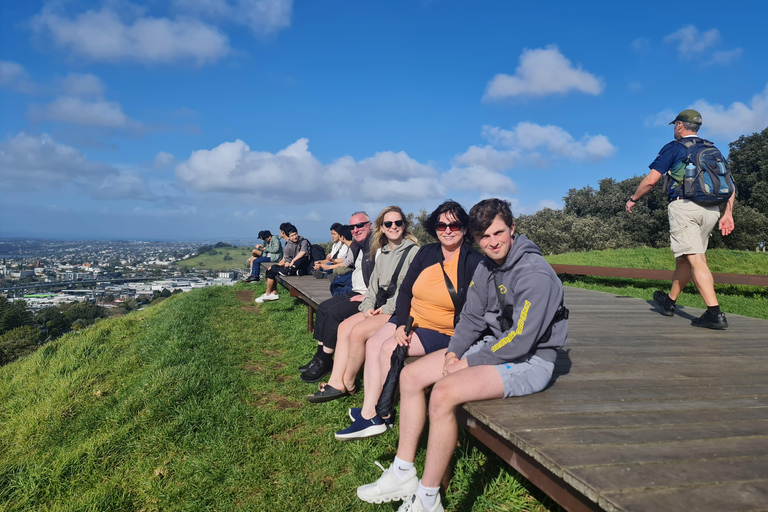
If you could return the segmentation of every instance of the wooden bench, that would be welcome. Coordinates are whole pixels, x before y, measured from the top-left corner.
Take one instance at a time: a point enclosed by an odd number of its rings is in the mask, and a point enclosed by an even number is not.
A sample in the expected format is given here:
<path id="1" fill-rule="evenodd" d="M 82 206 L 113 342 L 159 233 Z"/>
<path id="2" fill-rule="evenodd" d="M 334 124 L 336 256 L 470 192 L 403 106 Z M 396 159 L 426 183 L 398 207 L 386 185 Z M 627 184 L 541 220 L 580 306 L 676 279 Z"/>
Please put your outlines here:
<path id="1" fill-rule="evenodd" d="M 330 285 L 331 281 L 328 279 L 318 279 L 312 276 L 285 276 L 279 275 L 276 281 L 288 290 L 290 296 L 299 298 L 308 306 L 307 329 L 309 333 L 313 332 L 315 314 L 320 303 L 328 299 L 332 296 L 330 292 Z M 262 263 L 262 267 L 266 269 L 270 267 L 274 263 Z"/>
<path id="2" fill-rule="evenodd" d="M 569 511 L 673 511 L 689 509 L 708 511 L 765 509 L 768 502 L 768 370 L 768 321 L 728 314 L 729 330 L 719 331 L 693 328 L 689 322 L 703 311 L 679 305 L 674 318 L 661 317 L 650 301 L 566 287 L 566 301 L 571 312 L 568 344 L 558 355 L 553 386 L 544 392 L 510 399 L 466 403 L 457 413 L 459 424 L 565 509 Z M 281 276 L 278 281 L 309 306 L 308 330 L 318 304 L 330 296 L 328 280 Z M 632 269 L 631 275 L 617 272 L 552 265 L 560 273 L 663 279 L 657 272 Z M 759 284 L 766 276 L 737 277 L 737 284 Z"/>

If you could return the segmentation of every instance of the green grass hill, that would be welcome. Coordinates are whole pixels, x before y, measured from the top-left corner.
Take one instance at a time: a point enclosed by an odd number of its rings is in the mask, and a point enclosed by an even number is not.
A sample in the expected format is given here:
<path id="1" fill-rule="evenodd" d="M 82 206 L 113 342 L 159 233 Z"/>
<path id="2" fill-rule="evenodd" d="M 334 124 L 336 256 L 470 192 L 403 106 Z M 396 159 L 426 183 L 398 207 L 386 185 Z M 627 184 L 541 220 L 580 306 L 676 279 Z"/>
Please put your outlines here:
<path id="1" fill-rule="evenodd" d="M 227 270 L 237 268 L 245 268 L 246 262 L 251 255 L 252 247 L 224 247 L 215 249 L 216 254 L 204 253 L 175 263 L 174 265 L 180 267 L 217 270 Z"/>
<path id="2" fill-rule="evenodd" d="M 280 301 L 256 306 L 252 297 L 264 292 L 264 284 L 238 285 L 234 287 L 210 287 L 172 296 L 158 305 L 118 318 L 108 319 L 77 333 L 68 334 L 25 358 L 0 368 L 0 511 L 262 511 L 294 511 L 393 510 L 392 505 L 368 505 L 355 498 L 355 487 L 375 480 L 380 473 L 373 461 L 389 465 L 396 451 L 397 430 L 373 439 L 350 443 L 336 442 L 332 433 L 348 425 L 347 407 L 362 405 L 362 394 L 326 404 L 310 405 L 304 398 L 317 387 L 302 383 L 295 368 L 313 355 L 315 344 L 306 330 L 306 308 L 283 293 Z M 446 501 L 452 510 L 469 511 L 547 510 L 554 505 L 510 470 L 508 465 L 463 433 Z M 416 467 L 423 469 L 423 449 Z"/>

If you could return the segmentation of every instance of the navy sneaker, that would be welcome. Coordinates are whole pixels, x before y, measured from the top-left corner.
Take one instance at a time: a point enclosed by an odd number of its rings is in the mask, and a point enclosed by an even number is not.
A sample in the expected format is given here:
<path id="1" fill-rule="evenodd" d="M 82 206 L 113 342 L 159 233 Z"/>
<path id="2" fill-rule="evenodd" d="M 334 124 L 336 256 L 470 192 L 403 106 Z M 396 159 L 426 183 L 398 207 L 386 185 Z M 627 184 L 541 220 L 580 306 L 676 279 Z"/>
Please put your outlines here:
<path id="1" fill-rule="evenodd" d="M 669 298 L 668 294 L 658 290 L 654 292 L 653 297 L 654 302 L 658 305 L 661 310 L 661 314 L 665 316 L 674 316 L 676 308 L 676 304 Z"/>
<path id="2" fill-rule="evenodd" d="M 355 422 L 357 419 L 362 417 L 361 414 L 362 408 L 360 407 L 348 408 L 348 415 L 351 421 Z M 396 417 L 394 411 L 391 416 L 387 418 L 383 418 L 385 425 L 390 429 L 392 429 L 394 425 Z"/>
<path id="3" fill-rule="evenodd" d="M 380 417 L 377 415 L 370 419 L 366 419 L 361 416 L 357 419 L 348 427 L 335 433 L 335 438 L 339 440 L 347 440 L 362 439 L 382 434 L 388 430 L 388 427 Z"/>

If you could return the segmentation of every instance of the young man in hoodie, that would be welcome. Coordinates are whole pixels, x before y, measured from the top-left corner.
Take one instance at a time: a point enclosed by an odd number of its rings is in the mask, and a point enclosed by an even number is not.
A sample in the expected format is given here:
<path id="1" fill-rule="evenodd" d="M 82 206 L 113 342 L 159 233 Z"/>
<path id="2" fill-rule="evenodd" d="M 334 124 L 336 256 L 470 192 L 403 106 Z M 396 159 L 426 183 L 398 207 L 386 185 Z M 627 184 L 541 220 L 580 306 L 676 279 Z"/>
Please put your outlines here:
<path id="1" fill-rule="evenodd" d="M 469 230 L 479 244 L 485 256 L 475 272 L 459 322 L 447 348 L 430 354 L 407 366 L 401 376 L 400 436 L 397 454 L 393 463 L 376 482 L 357 488 L 358 497 L 372 504 L 404 499 L 399 511 L 444 511 L 439 496 L 439 487 L 456 445 L 458 429 L 455 413 L 457 407 L 466 402 L 526 395 L 545 389 L 551 378 L 558 349 L 565 345 L 567 334 L 567 310 L 564 305 L 562 284 L 535 244 L 524 236 L 514 234 L 515 226 L 509 203 L 498 199 L 488 199 L 476 204 L 469 213 Z M 430 421 L 425 467 L 421 481 L 417 476 L 414 464 L 419 439 L 428 413 Z M 424 392 L 433 385 L 428 405 Z M 487 328 L 493 333 L 480 338 Z"/>

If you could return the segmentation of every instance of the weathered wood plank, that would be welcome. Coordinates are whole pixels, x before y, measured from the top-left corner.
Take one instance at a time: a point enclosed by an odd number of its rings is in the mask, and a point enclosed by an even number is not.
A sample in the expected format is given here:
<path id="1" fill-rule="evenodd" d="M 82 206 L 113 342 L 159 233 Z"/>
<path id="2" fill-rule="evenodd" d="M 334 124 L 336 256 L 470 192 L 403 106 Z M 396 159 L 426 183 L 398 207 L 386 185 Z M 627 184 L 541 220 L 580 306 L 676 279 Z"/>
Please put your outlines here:
<path id="1" fill-rule="evenodd" d="M 715 485 L 692 486 L 661 489 L 650 489 L 637 492 L 625 492 L 607 493 L 601 496 L 599 503 L 603 509 L 609 512 L 647 512 L 670 511 L 727 511 L 731 512 L 752 511 L 763 511 L 768 510 L 768 482 L 761 480 L 756 482 L 740 482 Z"/>

